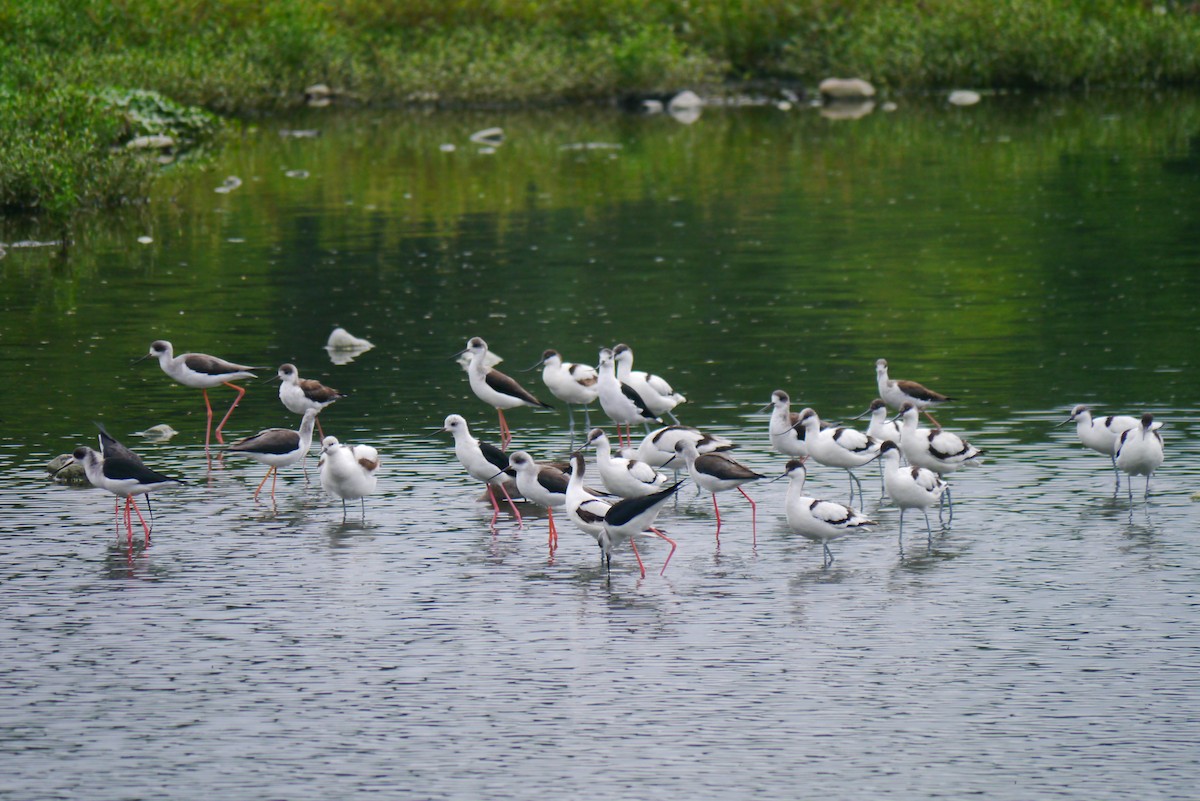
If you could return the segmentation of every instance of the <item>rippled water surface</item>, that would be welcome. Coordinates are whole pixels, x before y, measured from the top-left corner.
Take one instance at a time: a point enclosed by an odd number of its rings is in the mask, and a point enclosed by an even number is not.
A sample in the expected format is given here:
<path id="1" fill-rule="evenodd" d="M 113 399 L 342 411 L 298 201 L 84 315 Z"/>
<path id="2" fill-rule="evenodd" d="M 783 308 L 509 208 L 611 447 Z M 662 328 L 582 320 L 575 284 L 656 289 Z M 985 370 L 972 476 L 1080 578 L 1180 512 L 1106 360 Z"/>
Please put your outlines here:
<path id="1" fill-rule="evenodd" d="M 1194 798 L 1200 775 L 1200 550 L 1197 335 L 1200 294 L 1200 107 L 1192 97 L 992 98 L 969 110 L 916 100 L 856 121 L 829 121 L 812 110 L 710 109 L 694 125 L 604 111 L 425 115 L 358 112 L 249 123 L 207 172 L 165 179 L 149 207 L 83 223 L 67 247 L 11 247 L 54 237 L 29 224 L 0 220 L 0 366 L 10 391 L 0 422 L 0 798 L 249 798 L 709 798 Z M 876 530 L 833 543 L 836 562 L 824 569 L 819 546 L 790 534 L 783 519 L 784 481 L 747 488 L 758 504 L 757 545 L 742 496 L 723 494 L 720 545 L 709 498 L 687 485 L 659 523 L 680 545 L 662 577 L 663 543 L 645 543 L 646 578 L 624 548 L 605 574 L 594 542 L 563 520 L 559 549 L 548 552 L 545 517 L 498 520 L 437 429 L 448 412 L 463 413 L 479 437 L 496 441 L 496 421 L 448 356 L 483 335 L 513 374 L 548 396 L 529 366 L 550 346 L 581 362 L 621 340 L 689 397 L 679 418 L 737 441 L 737 459 L 775 476 L 785 461 L 769 450 L 761 407 L 777 387 L 831 419 L 849 419 L 875 398 L 873 360 L 958 398 L 938 418 L 988 451 L 984 465 L 952 476 L 956 515 L 927 548 L 919 518 L 907 515 L 903 550 L 874 465 L 860 470 Z M 321 416 L 327 433 L 379 447 L 380 491 L 348 514 L 296 468 L 285 469 L 273 504 L 250 497 L 266 468 L 233 455 L 205 462 L 203 399 L 137 358 L 154 338 L 252 364 L 297 363 L 301 372 L 352 393 Z M 93 420 L 102 421 L 156 468 L 190 483 L 155 495 L 154 543 L 127 547 L 106 492 L 51 484 L 42 464 L 94 438 Z M 1083 449 L 1063 421 L 1074 403 L 1164 420 L 1168 454 L 1148 501 L 1116 492 L 1107 458 Z M 515 446 L 559 458 L 573 445 L 564 412 L 514 411 Z M 226 433 L 295 424 L 269 385 L 252 382 Z M 377 345 L 350 363 L 335 366 L 322 346 L 336 323 Z M 845 501 L 843 473 L 813 466 L 811 494 Z M 496 124 L 506 141 L 489 154 L 467 137 Z M 130 434 L 160 422 L 182 433 L 155 445 Z M 244 181 L 233 193 L 213 192 L 229 174 Z"/>

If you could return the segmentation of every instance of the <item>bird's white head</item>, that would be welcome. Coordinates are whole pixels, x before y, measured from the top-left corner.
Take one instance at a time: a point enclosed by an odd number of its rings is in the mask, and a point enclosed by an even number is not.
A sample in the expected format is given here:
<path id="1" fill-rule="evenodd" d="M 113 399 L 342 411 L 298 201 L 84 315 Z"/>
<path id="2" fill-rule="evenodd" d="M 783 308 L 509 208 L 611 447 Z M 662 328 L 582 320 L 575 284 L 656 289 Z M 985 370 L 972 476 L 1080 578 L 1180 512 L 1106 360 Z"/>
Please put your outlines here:
<path id="1" fill-rule="evenodd" d="M 695 460 L 699 454 L 693 441 L 686 439 L 680 439 L 675 446 L 675 452 L 677 456 L 681 456 L 690 462 Z"/>
<path id="2" fill-rule="evenodd" d="M 517 451 L 509 456 L 510 467 L 519 472 L 531 470 L 535 467 L 535 463 L 531 455 L 524 451 Z"/>
<path id="3" fill-rule="evenodd" d="M 466 421 L 461 415 L 455 414 L 451 414 L 446 417 L 444 421 L 443 432 L 448 432 L 457 435 L 461 432 L 468 433 L 468 427 Z"/>
<path id="4" fill-rule="evenodd" d="M 293 364 L 285 363 L 278 368 L 277 375 L 279 380 L 289 383 L 296 383 L 299 379 L 297 368 Z"/>

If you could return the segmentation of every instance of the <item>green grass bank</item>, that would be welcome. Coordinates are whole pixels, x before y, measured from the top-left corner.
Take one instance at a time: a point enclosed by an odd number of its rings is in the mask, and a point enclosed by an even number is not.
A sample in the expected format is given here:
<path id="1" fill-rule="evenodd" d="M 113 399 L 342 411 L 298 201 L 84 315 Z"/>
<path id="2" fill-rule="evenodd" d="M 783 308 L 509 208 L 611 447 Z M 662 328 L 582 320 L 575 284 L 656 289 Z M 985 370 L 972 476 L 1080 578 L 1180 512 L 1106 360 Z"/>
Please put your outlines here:
<path id="1" fill-rule="evenodd" d="M 306 85 L 325 83 L 350 102 L 374 104 L 519 105 L 604 101 L 624 94 L 689 88 L 711 92 L 757 79 L 812 87 L 829 75 L 866 77 L 887 93 L 954 87 L 1057 90 L 1154 84 L 1200 85 L 1200 2 L 1106 0 L 385 0 L 15 0 L 0 5 L 0 212 L 64 218 L 81 209 L 138 201 L 163 160 L 158 151 L 130 150 L 123 145 L 137 136 L 170 135 L 181 147 L 213 135 L 192 106 L 223 115 L 262 113 L 303 103 Z M 148 114 L 131 113 L 130 96 L 156 107 Z M 161 97 L 147 102 L 140 90 L 154 91 Z"/>

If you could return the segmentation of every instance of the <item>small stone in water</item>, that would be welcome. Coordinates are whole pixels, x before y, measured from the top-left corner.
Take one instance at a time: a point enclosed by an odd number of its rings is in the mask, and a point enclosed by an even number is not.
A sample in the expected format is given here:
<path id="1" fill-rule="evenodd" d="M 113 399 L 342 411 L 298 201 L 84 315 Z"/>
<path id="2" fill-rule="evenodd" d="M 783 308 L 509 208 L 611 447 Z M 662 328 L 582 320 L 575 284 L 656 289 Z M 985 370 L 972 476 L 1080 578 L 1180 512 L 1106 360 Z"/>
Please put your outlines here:
<path id="1" fill-rule="evenodd" d="M 168 424 L 158 424 L 142 431 L 134 432 L 134 436 L 141 436 L 153 440 L 165 441 L 179 433 Z"/>
<path id="2" fill-rule="evenodd" d="M 500 146 L 504 141 L 504 133 L 502 128 L 496 127 L 492 127 L 475 132 L 469 137 L 471 142 L 478 144 L 487 145 L 494 147 Z"/>
<path id="3" fill-rule="evenodd" d="M 846 79 L 842 78 L 827 78 L 820 83 L 818 90 L 823 100 L 827 102 L 834 101 L 861 100 L 873 97 L 876 93 L 874 86 L 867 81 L 859 78 Z"/>
<path id="4" fill-rule="evenodd" d="M 69 454 L 61 454 L 48 462 L 45 468 L 55 481 L 61 483 L 85 483 L 87 479 L 82 464 L 73 461 L 73 457 Z"/>
<path id="5" fill-rule="evenodd" d="M 172 137 L 164 135 L 150 135 L 146 136 L 139 136 L 129 141 L 126 145 L 126 149 L 167 149 L 175 146 L 175 141 Z"/>
<path id="6" fill-rule="evenodd" d="M 960 106 L 969 106 L 979 103 L 981 99 L 981 95 L 977 92 L 970 90 L 956 90 L 951 92 L 948 98 L 948 102 L 953 105 Z"/>

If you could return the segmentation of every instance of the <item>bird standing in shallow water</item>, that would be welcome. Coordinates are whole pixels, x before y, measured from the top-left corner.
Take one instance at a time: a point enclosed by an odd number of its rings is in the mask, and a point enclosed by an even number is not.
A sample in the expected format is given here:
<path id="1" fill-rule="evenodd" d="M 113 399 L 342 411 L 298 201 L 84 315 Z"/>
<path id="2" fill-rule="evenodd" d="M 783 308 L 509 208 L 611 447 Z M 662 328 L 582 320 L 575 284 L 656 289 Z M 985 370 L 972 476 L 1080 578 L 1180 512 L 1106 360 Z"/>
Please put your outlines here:
<path id="1" fill-rule="evenodd" d="M 896 421 L 888 419 L 887 403 L 882 399 L 877 397 L 870 405 L 867 411 L 852 419 L 858 419 L 869 414 L 870 420 L 866 434 L 882 443 L 889 440 L 895 443 L 899 444 L 901 438 L 900 427 Z M 882 460 L 880 463 L 881 499 L 884 492 L 884 468 Z"/>
<path id="2" fill-rule="evenodd" d="M 658 494 L 619 501 L 613 503 L 592 494 L 583 485 L 585 466 L 583 454 L 576 451 L 572 456 L 572 470 L 569 478 L 565 504 L 568 515 L 580 529 L 594 538 L 600 548 L 606 570 L 610 571 L 612 550 L 628 538 L 643 578 L 646 572 L 634 537 L 646 533 L 659 537 L 672 546 L 659 575 L 664 572 L 676 548 L 676 542 L 652 526 L 663 502 L 673 494 L 678 485 Z"/>
<path id="3" fill-rule="evenodd" d="M 803 493 L 806 476 L 806 470 L 803 460 L 790 460 L 786 466 L 786 475 L 790 479 L 785 502 L 785 511 L 788 524 L 792 531 L 811 540 L 821 543 L 823 548 L 823 567 L 827 567 L 835 560 L 828 543 L 832 540 L 875 523 L 858 510 L 838 503 L 811 498 Z"/>
<path id="4" fill-rule="evenodd" d="M 205 399 L 207 415 L 205 446 L 207 452 L 210 440 L 213 413 L 206 389 L 222 385 L 228 386 L 238 392 L 237 396 L 218 425 L 215 432 L 218 443 L 224 444 L 222 433 L 223 427 L 247 390 L 231 382 L 238 380 L 256 377 L 253 371 L 267 369 L 236 364 L 203 353 L 188 353 L 174 356 L 171 342 L 159 339 L 151 344 L 149 352 L 137 361 L 156 356 L 162 370 L 177 382 L 193 388 L 201 388 Z"/>
<path id="5" fill-rule="evenodd" d="M 318 412 L 316 408 L 309 408 L 303 414 L 301 425 L 298 431 L 285 428 L 275 428 L 265 429 L 250 437 L 245 438 L 228 446 L 226 451 L 243 454 L 260 463 L 268 465 L 268 470 L 254 492 L 254 500 L 256 501 L 268 477 L 272 478 L 271 501 L 275 501 L 275 490 L 278 468 L 288 466 L 304 459 L 311 447 L 314 425 Z"/>
<path id="6" fill-rule="evenodd" d="M 771 402 L 765 406 L 760 411 L 772 410 L 768 425 L 769 440 L 773 448 L 784 455 L 799 458 L 808 457 L 808 451 L 805 439 L 805 428 L 800 422 L 800 414 L 791 412 L 789 394 L 782 390 L 775 390 L 771 396 Z"/>
<path id="7" fill-rule="evenodd" d="M 656 414 L 651 410 L 642 395 L 632 387 L 617 379 L 613 352 L 606 348 L 599 351 L 598 384 L 600 406 L 617 426 L 618 445 L 631 444 L 630 426 L 635 423 L 661 422 Z M 621 439 L 621 425 L 626 427 L 625 441 Z"/>
<path id="8" fill-rule="evenodd" d="M 881 456 L 885 468 L 884 473 L 887 492 L 900 511 L 899 531 L 898 540 L 903 551 L 903 522 L 906 509 L 913 508 L 921 509 L 924 515 L 927 528 L 928 547 L 932 550 L 932 531 L 928 515 L 928 508 L 938 503 L 949 487 L 936 472 L 917 466 L 903 467 L 900 463 L 901 452 L 899 446 L 893 440 L 886 440 L 881 447 Z"/>
<path id="9" fill-rule="evenodd" d="M 717 521 L 716 537 L 719 545 L 719 535 L 722 523 L 716 496 L 718 492 L 737 489 L 750 504 L 752 511 L 752 538 L 756 546 L 756 505 L 753 499 L 742 489 L 741 485 L 764 477 L 737 462 L 725 454 L 718 452 L 701 454 L 690 440 L 683 439 L 676 443 L 676 454 L 685 459 L 689 473 L 693 481 L 702 489 L 711 493 Z"/>
<path id="10" fill-rule="evenodd" d="M 1154 422 L 1153 415 L 1146 412 L 1142 417 L 1140 425 L 1121 434 L 1117 447 L 1116 458 L 1116 465 L 1131 477 L 1127 483 L 1130 503 L 1132 504 L 1132 475 L 1146 475 L 1146 486 L 1144 497 L 1148 499 L 1151 476 L 1165 460 L 1162 438 Z"/>
<path id="11" fill-rule="evenodd" d="M 852 428 L 842 427 L 823 427 L 820 418 L 812 408 L 806 408 L 800 414 L 799 424 L 805 428 L 805 439 L 809 457 L 820 464 L 845 469 L 850 479 L 850 496 L 849 503 L 853 503 L 855 487 L 857 484 L 860 500 L 862 496 L 861 484 L 851 469 L 866 464 L 878 457 L 880 444 L 877 440 Z"/>
<path id="12" fill-rule="evenodd" d="M 611 506 L 603 521 L 603 533 L 599 542 L 605 555 L 606 569 L 610 569 L 612 549 L 623 541 L 628 540 L 638 562 L 642 577 L 646 576 L 645 569 L 635 544 L 634 537 L 649 533 L 666 541 L 671 547 L 660 571 L 663 576 L 676 547 L 676 542 L 653 525 L 664 504 L 677 492 L 683 482 L 677 482 L 671 486 L 650 495 L 620 500 Z"/>
<path id="13" fill-rule="evenodd" d="M 1097 418 L 1093 417 L 1088 405 L 1079 404 L 1074 407 L 1069 417 L 1058 425 L 1062 426 L 1074 422 L 1079 440 L 1086 447 L 1110 457 L 1116 480 L 1116 486 L 1114 492 L 1119 489 L 1121 471 L 1116 464 L 1116 452 L 1120 437 L 1123 432 L 1138 427 L 1140 423 L 1138 419 L 1127 415 L 1113 415 Z"/>
<path id="14" fill-rule="evenodd" d="M 590 419 L 587 406 L 598 398 L 598 375 L 595 368 L 585 364 L 564 362 L 561 356 L 556 350 L 548 349 L 543 353 L 541 360 L 529 369 L 542 366 L 542 380 L 551 393 L 566 404 L 568 410 L 570 431 L 574 431 L 573 405 L 581 405 L 585 414 L 585 426 L 590 427 Z"/>
<path id="15" fill-rule="evenodd" d="M 618 344 L 612 351 L 618 380 L 628 385 L 641 396 L 647 407 L 655 416 L 660 417 L 665 414 L 669 415 L 674 423 L 679 423 L 672 410 L 676 406 L 687 401 L 683 395 L 675 391 L 667 381 L 660 376 L 642 371 L 633 370 L 633 351 L 627 344 Z"/>
<path id="16" fill-rule="evenodd" d="M 911 465 L 928 469 L 940 475 L 952 473 L 964 466 L 978 463 L 977 458 L 983 454 L 982 450 L 972 445 L 958 435 L 940 428 L 928 429 L 918 427 L 918 414 L 916 406 L 910 403 L 904 403 L 897 418 L 901 424 L 901 451 Z M 953 520 L 953 496 L 948 486 L 942 496 L 949 509 L 949 522 Z"/>
<path id="17" fill-rule="evenodd" d="M 464 418 L 456 413 L 446 416 L 442 430 L 454 436 L 456 457 L 472 477 L 485 483 L 489 500 L 494 508 L 490 525 L 494 527 L 500 508 L 494 493 L 494 488 L 499 488 L 504 495 L 519 525 L 523 525 L 523 519 L 511 496 L 509 485 L 516 491 L 515 472 L 508 469 L 509 459 L 501 450 L 472 436 Z"/>
<path id="18" fill-rule="evenodd" d="M 366 445 L 349 445 L 341 443 L 336 437 L 328 436 L 322 440 L 322 454 L 318 464 L 322 487 L 329 493 L 342 499 L 344 523 L 346 518 L 346 500 L 360 499 L 363 519 L 365 521 L 365 497 L 374 493 L 377 487 L 377 473 L 380 463 L 378 452 L 374 447 Z"/>
<path id="19" fill-rule="evenodd" d="M 98 422 L 94 422 L 99 430 L 98 440 L 99 448 L 99 453 L 102 459 L 122 459 L 127 460 L 137 466 L 144 467 L 143 461 L 136 453 L 120 442 L 108 432 L 105 426 Z M 146 493 L 146 504 L 150 517 L 150 524 L 151 530 L 153 525 L 153 513 L 149 493 Z M 119 508 L 120 500 L 119 496 L 114 496 L 114 516 L 117 517 L 119 530 Z"/>
<path id="20" fill-rule="evenodd" d="M 595 445 L 596 449 L 598 469 L 607 491 L 625 498 L 646 496 L 660 490 L 666 481 L 666 476 L 658 472 L 647 463 L 634 459 L 612 455 L 610 442 L 602 428 L 595 428 L 590 431 L 585 445 Z"/>
<path id="21" fill-rule="evenodd" d="M 889 379 L 887 359 L 879 358 L 876 363 L 878 395 L 894 408 L 900 409 L 905 402 L 911 403 L 924 413 L 939 428 L 941 424 L 928 412 L 927 407 L 941 404 L 955 399 L 929 389 L 916 382 L 904 380 Z"/>
<path id="22" fill-rule="evenodd" d="M 505 374 L 486 365 L 488 350 L 486 342 L 479 337 L 472 337 L 464 350 L 454 355 L 454 359 L 463 353 L 471 355 L 467 370 L 471 388 L 480 399 L 498 411 L 501 435 L 501 449 L 506 451 L 511 439 L 511 433 L 504 415 L 504 410 L 524 406 L 538 407 L 550 409 L 554 407 L 540 401 L 514 379 Z"/>
<path id="23" fill-rule="evenodd" d="M 59 472 L 71 464 L 78 463 L 83 466 L 85 474 L 92 485 L 112 493 L 117 497 L 125 499 L 125 517 L 129 546 L 132 547 L 133 536 L 131 512 L 135 512 L 144 529 L 145 545 L 150 544 L 150 529 L 137 507 L 133 496 L 150 492 L 175 484 L 184 484 L 182 480 L 165 476 L 147 468 L 143 463 L 119 456 L 105 458 L 91 448 L 79 447 L 72 454 L 72 459 L 59 468 Z"/>
<path id="24" fill-rule="evenodd" d="M 553 513 L 553 508 L 564 506 L 569 479 L 565 473 L 557 468 L 547 465 L 539 465 L 526 451 L 518 451 L 509 456 L 509 466 L 516 471 L 516 483 L 519 490 L 526 499 L 547 509 L 548 515 L 548 546 L 552 554 L 556 548 L 558 539 Z"/>
<path id="25" fill-rule="evenodd" d="M 293 413 L 303 415 L 309 408 L 319 412 L 340 399 L 347 397 L 346 394 L 325 385 L 316 380 L 300 378 L 297 369 L 294 364 L 286 363 L 279 367 L 276 377 L 272 379 L 280 381 L 279 397 L 284 406 Z M 316 424 L 321 440 L 325 437 L 318 417 Z"/>

